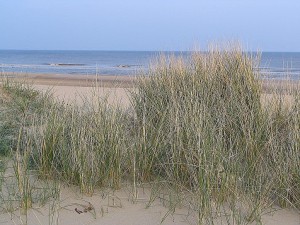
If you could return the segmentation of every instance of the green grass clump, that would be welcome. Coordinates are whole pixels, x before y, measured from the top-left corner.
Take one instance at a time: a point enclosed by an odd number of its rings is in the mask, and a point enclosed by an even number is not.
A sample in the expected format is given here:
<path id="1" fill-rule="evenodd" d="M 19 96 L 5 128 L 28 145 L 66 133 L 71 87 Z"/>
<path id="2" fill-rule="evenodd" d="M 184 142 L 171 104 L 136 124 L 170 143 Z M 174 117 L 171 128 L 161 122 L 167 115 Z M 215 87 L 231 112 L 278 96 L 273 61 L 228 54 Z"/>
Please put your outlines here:
<path id="1" fill-rule="evenodd" d="M 19 210 L 21 215 L 27 217 L 27 212 L 34 204 L 43 205 L 50 199 L 56 197 L 53 193 L 58 191 L 57 187 L 36 181 L 35 173 L 32 169 L 30 162 L 31 152 L 30 139 L 25 138 L 25 133 L 29 130 L 33 123 L 33 118 L 42 111 L 46 110 L 52 103 L 48 94 L 41 94 L 33 89 L 28 85 L 24 83 L 15 82 L 7 79 L 3 79 L 0 89 L 0 173 L 0 212 L 13 215 L 15 210 Z"/>
<path id="2" fill-rule="evenodd" d="M 33 127 L 37 128 L 26 138 L 32 137 L 33 159 L 42 177 L 54 177 L 59 178 L 70 183 L 79 185 L 82 191 L 88 194 L 92 194 L 95 187 L 104 186 L 119 188 L 123 171 L 121 171 L 121 166 L 124 161 L 124 133 L 123 112 L 119 109 L 114 109 L 110 107 L 106 99 L 93 105 L 88 103 L 81 107 L 71 104 L 57 104 L 47 112 L 40 117 L 40 123 L 35 123 Z"/>
<path id="3" fill-rule="evenodd" d="M 158 176 L 183 190 L 191 191 L 195 194 L 196 204 L 198 208 L 200 221 L 212 215 L 212 211 L 218 211 L 218 208 L 227 203 L 233 206 L 230 210 L 235 212 L 238 202 L 247 205 L 248 216 L 249 220 L 259 219 L 262 210 L 276 202 L 281 204 L 299 207 L 299 177 L 300 171 L 299 156 L 299 104 L 296 100 L 290 108 L 284 107 L 284 101 L 275 102 L 275 98 L 283 97 L 274 93 L 274 98 L 268 108 L 261 103 L 262 90 L 257 69 L 258 59 L 243 52 L 238 47 L 228 50 L 213 49 L 206 53 L 196 53 L 187 60 L 173 57 L 162 57 L 155 68 L 146 76 L 139 78 L 137 84 L 137 92 L 133 96 L 133 106 L 137 117 L 136 122 L 137 132 L 136 150 L 137 172 L 142 180 L 150 180 Z M 294 97 L 299 100 L 299 93 L 293 93 Z"/>
<path id="4" fill-rule="evenodd" d="M 29 84 L 18 82 L 2 78 L 2 85 L 0 89 L 0 151 L 0 155 L 8 155 L 11 151 L 11 149 L 16 149 L 17 140 L 20 128 L 30 126 L 32 123 L 32 119 L 35 115 L 47 110 L 47 109 L 52 103 L 52 97 L 49 92 L 42 94 L 32 88 Z"/>

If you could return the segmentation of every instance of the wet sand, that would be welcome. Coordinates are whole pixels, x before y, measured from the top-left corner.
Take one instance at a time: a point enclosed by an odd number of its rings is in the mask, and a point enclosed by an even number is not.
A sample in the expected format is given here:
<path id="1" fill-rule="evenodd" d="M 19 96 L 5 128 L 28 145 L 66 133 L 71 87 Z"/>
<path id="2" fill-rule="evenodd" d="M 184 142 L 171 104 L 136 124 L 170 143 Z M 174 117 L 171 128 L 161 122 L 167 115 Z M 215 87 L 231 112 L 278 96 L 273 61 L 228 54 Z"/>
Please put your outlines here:
<path id="1" fill-rule="evenodd" d="M 39 85 L 58 86 L 68 86 L 89 87 L 93 87 L 97 86 L 104 87 L 115 87 L 130 88 L 134 86 L 135 76 L 126 76 L 104 75 L 83 75 L 85 74 L 80 75 L 58 74 L 30 74 L 26 73 L 22 74 L 6 73 L 1 76 L 6 77 L 16 80 L 21 81 L 25 80 L 27 82 Z"/>

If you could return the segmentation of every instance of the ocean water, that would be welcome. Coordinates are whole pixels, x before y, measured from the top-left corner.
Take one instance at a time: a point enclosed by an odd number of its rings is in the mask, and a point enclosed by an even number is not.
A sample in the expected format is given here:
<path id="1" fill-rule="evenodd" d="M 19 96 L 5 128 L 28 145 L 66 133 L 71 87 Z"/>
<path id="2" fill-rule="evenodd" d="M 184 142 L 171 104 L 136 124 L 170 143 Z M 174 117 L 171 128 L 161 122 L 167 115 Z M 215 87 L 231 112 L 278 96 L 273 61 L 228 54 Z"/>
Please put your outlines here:
<path id="1" fill-rule="evenodd" d="M 167 55 L 171 54 L 187 56 L 191 53 L 187 52 L 161 52 L 125 51 L 36 51 L 14 50 L 0 50 L 0 72 L 12 72 L 35 73 L 62 74 L 93 74 L 116 75 L 125 76 L 135 74 L 142 70 L 147 70 L 149 63 L 162 53 Z M 300 80 L 300 53 L 280 52 L 263 52 L 261 58 L 260 69 L 265 78 L 270 79 L 285 79 L 287 76 L 291 79 Z"/>
<path id="2" fill-rule="evenodd" d="M 127 75 L 134 74 L 138 71 L 147 69 L 150 60 L 155 58 L 160 53 L 156 52 L 145 52 L 123 51 L 34 51 L 4 50 L 0 50 L 0 71 L 5 72 L 43 73 L 58 74 L 93 74 L 118 75 Z"/>

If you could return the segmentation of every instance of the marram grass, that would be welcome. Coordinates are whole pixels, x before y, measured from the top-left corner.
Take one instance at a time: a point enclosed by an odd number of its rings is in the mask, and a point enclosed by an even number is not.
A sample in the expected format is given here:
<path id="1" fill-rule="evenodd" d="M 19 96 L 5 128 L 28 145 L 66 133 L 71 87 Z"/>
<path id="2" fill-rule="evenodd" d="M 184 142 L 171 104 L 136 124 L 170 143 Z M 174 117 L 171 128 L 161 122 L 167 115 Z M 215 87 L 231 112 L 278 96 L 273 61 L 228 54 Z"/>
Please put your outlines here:
<path id="1" fill-rule="evenodd" d="M 201 221 L 222 205 L 229 202 L 235 206 L 242 202 L 248 206 L 248 220 L 260 219 L 260 215 L 265 208 L 273 204 L 284 206 L 290 205 L 299 208 L 299 176 L 300 172 L 299 129 L 299 89 L 291 93 L 295 101 L 289 108 L 285 107 L 285 103 L 275 99 L 285 97 L 274 93 L 273 99 L 268 107 L 261 104 L 262 91 L 259 75 L 256 69 L 258 63 L 256 58 L 250 56 L 238 49 L 232 49 L 228 52 L 214 49 L 206 53 L 195 53 L 187 62 L 179 58 L 162 58 L 159 62 L 157 67 L 146 76 L 139 79 L 137 83 L 137 92 L 133 96 L 133 106 L 137 115 L 138 142 L 141 147 L 137 150 L 139 158 L 139 173 L 142 179 L 159 176 L 176 186 L 190 190 L 195 194 L 196 204 L 199 208 L 199 217 Z"/>

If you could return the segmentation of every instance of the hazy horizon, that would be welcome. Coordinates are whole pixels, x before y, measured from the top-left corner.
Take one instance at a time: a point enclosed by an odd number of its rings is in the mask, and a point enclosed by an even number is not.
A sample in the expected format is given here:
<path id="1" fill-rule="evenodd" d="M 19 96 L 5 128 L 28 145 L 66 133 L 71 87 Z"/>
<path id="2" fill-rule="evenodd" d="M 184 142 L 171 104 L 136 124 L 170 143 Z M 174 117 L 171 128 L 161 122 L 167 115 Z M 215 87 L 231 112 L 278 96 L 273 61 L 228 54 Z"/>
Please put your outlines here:
<path id="1" fill-rule="evenodd" d="M 83 51 L 90 52 L 88 51 L 103 52 L 157 52 L 170 52 L 170 53 L 174 52 L 178 53 L 183 52 L 196 52 L 198 51 L 190 50 L 107 50 L 95 49 L 91 50 L 85 49 L 49 49 L 51 50 L 45 49 L 0 49 L 0 51 L 58 51 L 64 52 L 62 51 Z M 246 51 L 244 52 L 251 53 L 255 53 L 259 52 L 266 53 L 300 53 L 300 51 L 261 51 L 257 50 L 259 51 Z M 206 50 L 200 50 L 200 52 L 209 52 Z"/>
<path id="2" fill-rule="evenodd" d="M 300 52 L 300 32 L 298 28 L 300 1 L 267 0 L 261 1 L 246 0 L 242 1 L 236 0 L 216 0 L 212 1 L 188 0 L 184 1 L 168 0 L 163 1 L 155 0 L 150 1 L 136 0 L 105 0 L 101 1 L 93 0 L 54 0 L 50 1 L 42 0 L 29 0 L 23 1 L 12 0 L 1 2 L 0 17 L 3 32 L 0 36 L 0 50 L 74 50 L 127 51 L 186 51 L 196 47 L 205 50 L 208 43 L 222 43 L 228 41 L 239 41 L 246 50 L 268 52 Z"/>

